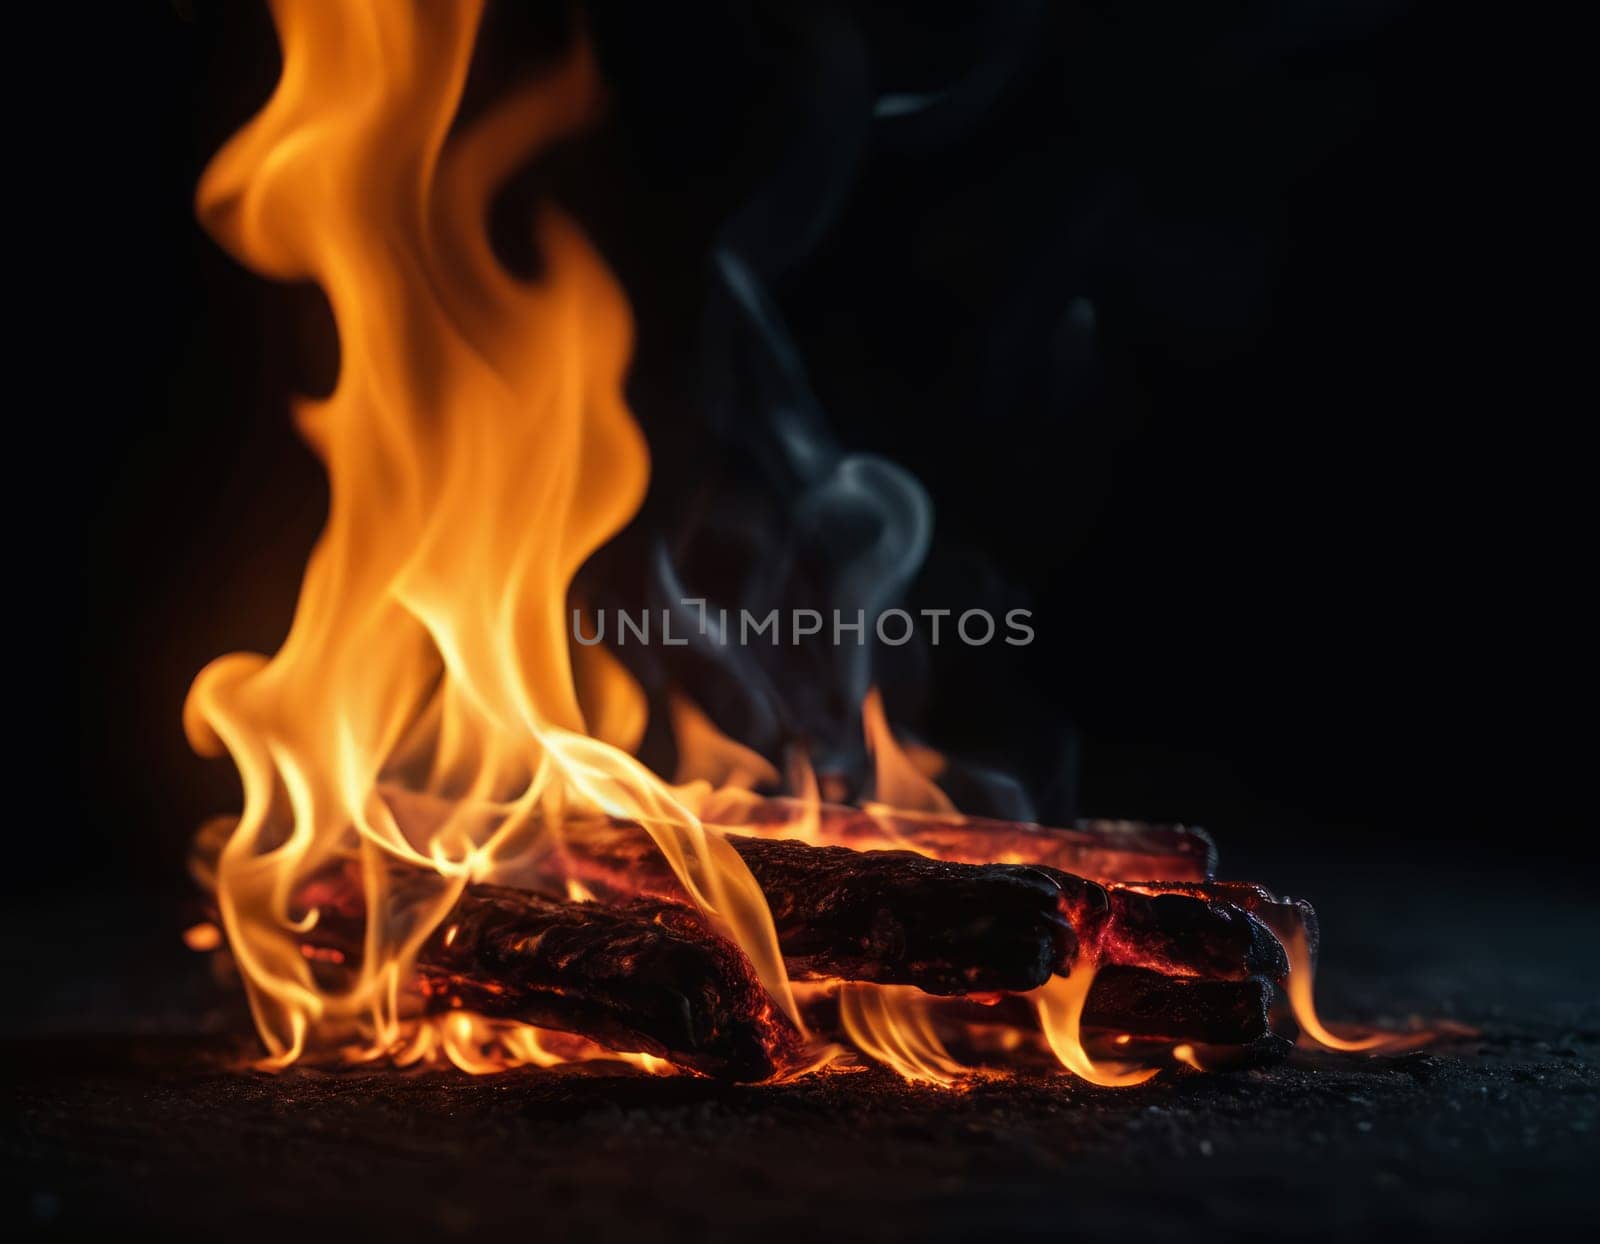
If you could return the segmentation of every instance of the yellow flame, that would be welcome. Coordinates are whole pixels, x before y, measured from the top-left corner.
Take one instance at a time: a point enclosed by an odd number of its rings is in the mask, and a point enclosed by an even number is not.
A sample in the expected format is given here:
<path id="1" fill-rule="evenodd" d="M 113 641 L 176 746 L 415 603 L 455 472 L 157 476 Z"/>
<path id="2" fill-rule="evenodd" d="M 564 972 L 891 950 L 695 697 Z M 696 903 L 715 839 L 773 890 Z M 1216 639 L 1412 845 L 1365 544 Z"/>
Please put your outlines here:
<path id="1" fill-rule="evenodd" d="M 1088 963 L 1079 963 L 1068 977 L 1055 977 L 1045 985 L 1029 994 L 1038 1012 L 1041 1028 L 1050 1047 L 1062 1065 L 1074 1074 L 1090 1083 L 1106 1087 L 1129 1087 L 1143 1083 L 1157 1074 L 1158 1068 L 1137 1068 L 1111 1063 L 1097 1064 L 1089 1058 L 1081 1039 L 1081 1019 L 1095 972 Z"/>
<path id="2" fill-rule="evenodd" d="M 929 1010 L 929 996 L 910 986 L 879 986 L 845 983 L 839 987 L 840 1024 L 852 1043 L 872 1059 L 889 1067 L 909 1081 L 954 1086 L 973 1072 L 954 1058 L 936 1033 Z"/>
<path id="3" fill-rule="evenodd" d="M 198 186 L 197 211 L 208 231 L 243 263 L 274 279 L 316 281 L 328 296 L 340 336 L 341 368 L 333 394 L 296 410 L 298 426 L 329 472 L 328 521 L 307 565 L 292 626 L 277 654 L 222 656 L 197 676 L 184 709 L 187 734 L 198 751 L 231 754 L 244 784 L 243 812 L 210 868 L 221 919 L 272 1067 L 294 1061 L 312 1041 L 353 1041 L 368 1054 L 391 1047 L 406 1025 L 404 989 L 417 950 L 470 880 L 492 878 L 505 859 L 573 811 L 634 818 L 648 828 L 697 904 L 748 952 L 763 982 L 791 1016 L 795 1009 L 765 902 L 737 854 L 627 751 L 643 730 L 642 697 L 614 659 L 569 645 L 569 584 L 583 561 L 637 511 L 649 476 L 647 449 L 621 395 L 632 339 L 628 304 L 602 261 L 568 218 L 545 209 L 534 227 L 544 270 L 537 282 L 516 279 L 495 260 L 485 224 L 492 195 L 522 163 L 593 116 L 600 92 L 592 56 L 582 40 L 561 67 L 505 97 L 459 133 L 451 131 L 479 23 L 481 2 L 351 5 L 312 0 L 273 0 L 284 65 L 272 99 L 215 157 Z M 358 972 L 336 991 L 319 981 L 299 947 L 296 887 L 337 857 L 358 858 L 368 924 Z M 420 843 L 400 830 L 379 783 L 435 794 L 457 807 Z M 394 892 L 392 860 L 431 872 L 435 884 L 403 897 Z M 475 1062 L 458 1025 L 432 1038 L 458 1063 Z M 510 809 L 494 819 L 474 814 L 484 801 Z"/>
<path id="4" fill-rule="evenodd" d="M 625 752 L 634 752 L 643 738 L 648 719 L 648 708 L 642 688 L 610 651 L 602 646 L 580 644 L 571 649 L 578 696 L 587 729 L 593 736 Z"/>
<path id="5" fill-rule="evenodd" d="M 1198 1057 L 1194 1047 L 1187 1043 L 1182 1043 L 1173 1047 L 1171 1052 L 1174 1059 L 1179 1062 L 1199 1071 L 1205 1070 Z"/>
<path id="6" fill-rule="evenodd" d="M 712 789 L 731 790 L 749 790 L 759 785 L 777 784 L 779 777 L 777 770 L 760 754 L 728 737 L 694 704 L 683 695 L 674 695 L 669 702 L 669 712 L 678 754 L 677 783 L 681 785 L 704 781 Z"/>
<path id="7" fill-rule="evenodd" d="M 549 1067 L 598 1061 L 630 1066 L 652 1075 L 675 1075 L 679 1070 L 667 1061 L 645 1053 L 623 1053 L 609 1050 L 574 1034 L 549 1031 L 515 1021 L 488 1018 L 469 1011 L 460 1010 L 425 1018 L 382 1054 L 398 1066 L 437 1065 L 447 1062 L 470 1075 L 491 1075 L 522 1066 Z M 349 1061 L 369 1061 L 375 1056 L 371 1051 L 351 1049 L 345 1053 Z"/>
<path id="8" fill-rule="evenodd" d="M 942 768 L 943 761 L 937 752 L 927 748 L 916 748 L 909 752 L 899 744 L 889 726 L 879 690 L 874 686 L 868 692 L 862 704 L 863 725 L 868 750 L 875 762 L 874 802 L 901 811 L 956 814 L 956 807 L 930 778 Z"/>
<path id="9" fill-rule="evenodd" d="M 1374 1030 L 1359 1038 L 1343 1038 L 1328 1030 L 1319 1017 L 1314 1002 L 1314 972 L 1307 936 L 1301 925 L 1276 930 L 1284 944 L 1290 966 L 1286 987 L 1292 1010 L 1304 1037 L 1327 1049 L 1348 1052 L 1389 1052 L 1415 1048 L 1433 1040 L 1436 1034 L 1430 1031 L 1399 1033 Z"/>
<path id="10" fill-rule="evenodd" d="M 805 841 L 816 843 L 821 842 L 821 791 L 816 772 L 805 749 L 796 747 L 787 758 L 787 765 L 789 789 L 797 793 L 798 810 L 791 823 L 795 836 Z"/>

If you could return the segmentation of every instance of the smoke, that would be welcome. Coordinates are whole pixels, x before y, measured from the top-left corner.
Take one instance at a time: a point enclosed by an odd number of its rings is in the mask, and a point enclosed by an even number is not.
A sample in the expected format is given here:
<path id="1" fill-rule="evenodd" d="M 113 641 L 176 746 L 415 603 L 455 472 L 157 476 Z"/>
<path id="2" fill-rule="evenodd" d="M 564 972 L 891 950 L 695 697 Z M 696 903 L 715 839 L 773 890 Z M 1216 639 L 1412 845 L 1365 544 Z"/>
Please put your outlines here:
<path id="1" fill-rule="evenodd" d="M 645 537 L 650 609 L 671 613 L 673 633 L 689 637 L 687 647 L 623 653 L 655 700 L 683 688 L 723 729 L 776 761 L 790 744 L 803 743 L 819 768 L 859 784 L 868 770 L 859 709 L 871 684 L 884 684 L 892 712 L 913 706 L 928 663 L 917 645 L 887 649 L 873 635 L 872 618 L 905 602 L 927 561 L 935 527 L 934 507 L 924 484 L 890 458 L 849 448 L 822 408 L 770 289 L 824 241 L 869 152 L 896 146 L 930 154 L 958 138 L 992 106 L 1028 55 L 1039 5 L 993 6 L 980 20 L 975 54 L 950 81 L 911 91 L 874 90 L 886 76 L 857 20 L 823 6 L 767 12 L 782 27 L 786 131 L 763 178 L 717 228 L 704 271 L 705 287 L 697 336 L 697 389 L 690 404 L 698 459 L 710 464 L 693 497 L 675 497 L 672 511 L 658 505 Z M 797 645 L 742 644 L 737 632 L 702 627 L 703 610 L 762 615 L 773 609 L 868 619 L 862 641 Z M 965 797 L 992 811 L 1025 817 L 1033 808 L 1016 782 L 996 772 L 958 765 L 952 772 Z M 964 606 L 980 606 L 981 574 L 969 580 Z"/>
<path id="2" fill-rule="evenodd" d="M 713 608 L 763 613 L 770 609 L 815 609 L 828 616 L 873 618 L 899 603 L 923 564 L 933 532 L 933 508 L 925 488 L 903 468 L 881 456 L 849 452 L 838 442 L 807 383 L 799 359 L 757 274 L 741 255 L 724 244 L 713 254 L 713 289 L 704 330 L 705 376 L 732 377 L 731 359 L 739 359 L 744 382 L 716 391 L 703 405 L 709 425 L 738 449 L 755 470 L 718 496 L 700 517 L 656 538 L 652 563 L 659 605 L 679 609 L 684 599 L 707 598 Z M 700 638 L 700 654 L 729 675 L 719 713 L 742 719 L 745 740 L 768 753 L 794 737 L 806 739 L 819 762 L 842 773 L 857 770 L 862 758 L 857 712 L 874 676 L 877 642 L 869 623 L 861 643 L 746 647 L 716 630 Z M 705 560 L 707 551 L 740 564 L 730 583 L 710 584 L 687 577 L 681 568 Z"/>

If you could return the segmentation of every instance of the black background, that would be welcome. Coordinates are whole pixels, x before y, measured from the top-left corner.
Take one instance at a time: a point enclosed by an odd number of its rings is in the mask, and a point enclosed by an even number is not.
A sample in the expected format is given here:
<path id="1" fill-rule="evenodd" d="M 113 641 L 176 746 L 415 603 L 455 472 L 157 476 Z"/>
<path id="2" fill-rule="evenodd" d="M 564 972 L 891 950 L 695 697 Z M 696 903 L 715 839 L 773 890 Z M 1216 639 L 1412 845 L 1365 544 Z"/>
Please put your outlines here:
<path id="1" fill-rule="evenodd" d="M 1584 829 L 1555 792 L 1578 750 L 1569 733 L 1576 670 L 1556 651 L 1582 562 L 1545 563 L 1564 528 L 1555 464 L 1569 456 L 1535 421 L 1537 369 L 1518 355 L 1530 307 L 1508 295 L 1503 270 L 1529 264 L 1538 226 L 1505 210 L 1540 201 L 1511 152 L 1522 139 L 1504 74 L 1452 52 L 1453 17 L 1410 5 L 1119 4 L 1047 6 L 1004 90 L 964 134 L 924 145 L 869 141 L 852 186 L 814 248 L 773 289 L 840 440 L 894 457 L 930 487 L 943 559 L 977 548 L 1034 609 L 1039 641 L 1021 653 L 968 652 L 931 695 L 924 731 L 936 742 L 980 752 L 1007 706 L 990 690 L 1015 676 L 1078 735 L 1085 811 L 1206 823 L 1226 845 L 1323 841 L 1465 850 L 1516 839 L 1515 868 L 1558 869 Z M 190 756 L 178 720 L 188 680 L 214 654 L 277 645 L 326 499 L 318 465 L 289 429 L 289 395 L 328 383 L 336 352 L 316 294 L 272 287 L 227 259 L 193 223 L 192 188 L 209 154 L 267 97 L 277 66 L 269 22 L 254 4 L 155 5 L 109 17 L 83 67 L 44 95 L 41 222 L 47 285 L 35 315 L 54 354 L 16 363 L 58 377 L 29 405 L 63 481 L 31 515 L 52 569 L 69 572 L 33 630 L 65 656 L 22 661 L 20 700 L 68 797 L 17 833 L 26 848 L 9 881 L 34 894 L 98 879 L 152 895 L 182 886 L 182 847 L 195 822 L 237 800 L 229 765 Z M 553 182 L 593 232 L 634 302 L 640 342 L 629 393 L 654 439 L 681 389 L 706 249 L 717 224 L 785 146 L 796 31 L 853 32 L 875 90 L 921 90 L 960 74 L 978 43 L 978 6 L 595 6 L 591 19 L 614 97 L 608 121 L 562 161 Z M 514 65 L 545 24 L 498 13 L 496 55 Z M 1068 322 L 1078 298 L 1094 305 L 1091 362 Z"/>

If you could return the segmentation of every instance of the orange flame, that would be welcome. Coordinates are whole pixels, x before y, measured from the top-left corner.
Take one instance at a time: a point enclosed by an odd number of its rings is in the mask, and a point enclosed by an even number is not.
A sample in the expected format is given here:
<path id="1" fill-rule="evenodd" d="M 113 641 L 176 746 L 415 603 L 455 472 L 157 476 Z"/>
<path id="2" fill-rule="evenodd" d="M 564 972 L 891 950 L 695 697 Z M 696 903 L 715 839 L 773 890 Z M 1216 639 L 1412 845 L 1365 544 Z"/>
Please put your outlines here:
<path id="1" fill-rule="evenodd" d="M 396 1065 L 405 1066 L 431 1061 L 440 1054 L 460 1070 L 473 1075 L 494 1074 L 516 1066 L 552 1067 L 572 1063 L 601 1061 L 629 1066 L 652 1075 L 674 1075 L 678 1071 L 670 1062 L 649 1054 L 614 1052 L 573 1034 L 549 1032 L 527 1024 L 490 1020 L 468 1012 L 455 1011 L 417 1029 L 409 1045 L 390 1054 Z"/>
<path id="2" fill-rule="evenodd" d="M 1290 966 L 1286 986 L 1291 1008 L 1304 1036 L 1314 1043 L 1327 1049 L 1346 1052 L 1395 1052 L 1417 1048 L 1432 1041 L 1437 1034 L 1431 1031 L 1399 1032 L 1373 1030 L 1360 1037 L 1352 1038 L 1341 1037 L 1327 1029 L 1318 1015 L 1314 1000 L 1314 971 L 1307 936 L 1302 926 L 1277 930 L 1286 950 Z"/>
<path id="3" fill-rule="evenodd" d="M 340 337 L 342 367 L 332 395 L 298 407 L 297 425 L 329 471 L 330 514 L 307 567 L 290 632 L 276 655 L 233 654 L 214 661 L 196 678 L 185 707 L 186 732 L 198 751 L 231 754 L 245 787 L 242 814 L 213 865 L 218 910 L 272 1065 L 294 1061 L 311 1041 L 350 1040 L 370 1054 L 402 1040 L 402 988 L 417 950 L 470 880 L 488 879 L 545 827 L 576 811 L 630 817 L 648 828 L 697 904 L 747 951 L 763 982 L 790 1015 L 796 1012 L 765 902 L 736 853 L 627 751 L 642 731 L 642 697 L 616 661 L 587 652 L 575 663 L 567 629 L 569 584 L 581 563 L 636 512 L 648 481 L 648 451 L 620 393 L 632 343 L 628 305 L 604 264 L 569 219 L 549 209 L 535 223 L 543 277 L 521 282 L 496 262 L 485 227 L 491 195 L 520 164 L 590 118 L 600 96 L 593 59 L 582 41 L 560 69 L 509 95 L 463 131 L 452 135 L 482 2 L 361 6 L 278 0 L 271 7 L 284 52 L 282 76 L 268 104 L 211 162 L 196 195 L 201 222 L 238 259 L 273 279 L 317 281 L 329 298 Z M 357 979 L 336 991 L 319 982 L 297 942 L 316 914 L 292 915 L 295 887 L 336 856 L 359 857 L 369 919 Z M 444 797 L 458 808 L 420 842 L 407 838 L 379 793 L 380 781 Z M 384 861 L 429 868 L 438 884 L 400 913 Z M 461 1021 L 451 1018 L 436 1039 L 460 1055 Z M 482 800 L 512 810 L 489 820 L 470 812 Z"/>
<path id="4" fill-rule="evenodd" d="M 896 739 L 888 723 L 879 691 L 874 687 L 868 691 L 862 706 L 863 725 L 868 749 L 875 762 L 875 780 L 874 803 L 898 810 L 956 815 L 956 807 L 931 779 L 943 768 L 943 757 L 930 749 L 918 747 L 903 748 Z"/>
<path id="5" fill-rule="evenodd" d="M 1029 995 L 1034 1002 L 1047 1043 L 1065 1068 L 1090 1083 L 1106 1087 L 1130 1087 L 1143 1083 L 1156 1075 L 1159 1068 L 1134 1068 L 1118 1064 L 1097 1064 L 1089 1058 L 1081 1039 L 1081 1020 L 1095 973 L 1089 964 L 1079 964 L 1068 977 L 1057 977 Z"/>
<path id="6" fill-rule="evenodd" d="M 222 943 L 221 934 L 217 927 L 209 922 L 200 922 L 183 931 L 183 940 L 188 948 L 197 952 L 208 952 L 219 948 Z"/>
<path id="7" fill-rule="evenodd" d="M 1177 1061 L 1198 1071 L 1205 1071 L 1204 1067 L 1200 1061 L 1193 1045 L 1188 1043 L 1180 1043 L 1172 1048 L 1172 1057 Z"/>
<path id="8" fill-rule="evenodd" d="M 680 760 L 676 779 L 680 786 L 702 781 L 707 789 L 749 790 L 760 784 L 777 784 L 779 777 L 777 771 L 764 757 L 722 733 L 698 707 L 685 697 L 678 695 L 671 698 L 669 709 Z"/>
<path id="9" fill-rule="evenodd" d="M 929 1008 L 932 1004 L 929 996 L 914 988 L 901 986 L 874 986 L 846 982 L 840 987 L 839 1010 L 841 1027 L 856 1046 L 875 1061 L 889 1067 L 909 1081 L 952 1087 L 971 1075 L 973 1071 L 953 1058 L 935 1030 Z"/>

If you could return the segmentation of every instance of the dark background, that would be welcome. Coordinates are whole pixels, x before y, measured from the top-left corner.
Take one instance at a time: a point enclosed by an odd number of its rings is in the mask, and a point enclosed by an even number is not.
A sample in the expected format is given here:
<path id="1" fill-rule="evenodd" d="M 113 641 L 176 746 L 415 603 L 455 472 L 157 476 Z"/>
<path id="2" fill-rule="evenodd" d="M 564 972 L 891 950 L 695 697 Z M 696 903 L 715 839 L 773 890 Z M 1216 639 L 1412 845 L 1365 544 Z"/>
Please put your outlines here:
<path id="1" fill-rule="evenodd" d="M 937 507 L 938 575 L 958 575 L 974 551 L 1034 611 L 1039 640 L 1028 650 L 958 651 L 924 707 L 924 734 L 958 751 L 993 751 L 994 739 L 1075 722 L 1083 811 L 1204 823 L 1247 861 L 1337 843 L 1340 851 L 1451 852 L 1485 864 L 1513 833 L 1516 869 L 1559 869 L 1582 827 L 1555 793 L 1577 747 L 1562 743 L 1574 675 L 1555 649 L 1578 564 L 1547 574 L 1542 560 L 1565 525 L 1551 464 L 1567 456 L 1532 419 L 1538 370 L 1518 354 L 1530 307 L 1509 295 L 1503 269 L 1529 263 L 1538 226 L 1505 210 L 1539 201 L 1522 170 L 1512 88 L 1495 59 L 1462 61 L 1452 14 L 1401 3 L 1196 5 L 1120 2 L 1047 6 L 1009 29 L 975 5 L 593 6 L 591 17 L 614 97 L 610 119 L 559 162 L 552 183 L 591 229 L 634 303 L 640 340 L 629 393 L 658 442 L 694 360 L 689 341 L 715 227 L 781 157 L 809 98 L 796 85 L 839 48 L 860 59 L 873 94 L 935 89 L 999 47 L 1008 72 L 973 119 L 949 133 L 873 130 L 837 209 L 773 290 L 840 441 L 889 455 L 925 481 Z M 277 646 L 326 500 L 319 467 L 291 431 L 285 403 L 332 376 L 331 328 L 315 293 L 274 288 L 226 258 L 194 224 L 190 195 L 207 157 L 267 97 L 277 66 L 269 22 L 255 5 L 193 2 L 107 16 L 85 67 L 45 97 L 62 133 L 42 173 L 53 190 L 39 236 L 61 228 L 72 260 L 37 305 L 66 394 L 34 409 L 65 479 L 45 526 L 77 546 L 41 639 L 68 646 L 62 663 L 23 668 L 25 704 L 68 705 L 68 721 L 40 725 L 68 807 L 30 828 L 11 884 L 36 896 L 99 882 L 162 904 L 182 887 L 182 846 L 200 817 L 235 805 L 232 766 L 190 756 L 178 723 L 187 682 L 215 654 Z M 489 28 L 497 59 L 533 64 L 550 23 L 501 6 Z"/>

